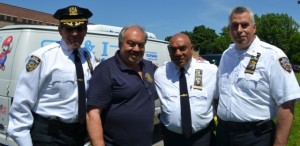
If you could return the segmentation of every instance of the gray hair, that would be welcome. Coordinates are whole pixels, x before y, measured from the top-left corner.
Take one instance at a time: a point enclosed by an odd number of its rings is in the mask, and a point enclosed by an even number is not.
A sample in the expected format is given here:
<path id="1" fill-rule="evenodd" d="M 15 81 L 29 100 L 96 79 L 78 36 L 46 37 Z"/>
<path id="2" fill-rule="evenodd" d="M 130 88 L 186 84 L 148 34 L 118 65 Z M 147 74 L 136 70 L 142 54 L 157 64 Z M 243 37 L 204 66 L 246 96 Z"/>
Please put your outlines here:
<path id="1" fill-rule="evenodd" d="M 132 28 L 137 28 L 143 32 L 144 33 L 145 41 L 146 44 L 148 37 L 147 33 L 146 33 L 144 28 L 136 24 L 130 24 L 132 25 L 125 26 L 121 31 L 119 34 L 118 41 L 119 39 L 119 43 L 122 43 L 124 40 L 124 35 L 127 29 Z"/>
<path id="2" fill-rule="evenodd" d="M 229 17 L 229 25 L 231 22 L 231 18 L 233 14 L 237 14 L 248 13 L 250 14 L 250 20 L 252 24 L 255 24 L 255 20 L 253 11 L 249 8 L 247 7 L 242 6 L 238 6 L 231 10 Z"/>

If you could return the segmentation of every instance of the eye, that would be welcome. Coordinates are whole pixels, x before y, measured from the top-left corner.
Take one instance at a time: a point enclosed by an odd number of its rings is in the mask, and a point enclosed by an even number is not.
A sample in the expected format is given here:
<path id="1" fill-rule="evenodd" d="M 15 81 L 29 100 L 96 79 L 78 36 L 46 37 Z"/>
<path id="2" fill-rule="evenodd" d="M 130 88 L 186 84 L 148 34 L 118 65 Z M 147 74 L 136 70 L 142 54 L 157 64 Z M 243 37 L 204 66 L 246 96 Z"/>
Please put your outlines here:
<path id="1" fill-rule="evenodd" d="M 131 47 L 135 47 L 136 45 L 136 43 L 132 41 L 128 41 L 127 44 Z"/>
<path id="2" fill-rule="evenodd" d="M 137 44 L 139 48 L 144 48 L 145 47 L 145 43 L 139 43 L 132 41 L 128 41 L 127 44 L 131 47 L 135 47 Z"/>

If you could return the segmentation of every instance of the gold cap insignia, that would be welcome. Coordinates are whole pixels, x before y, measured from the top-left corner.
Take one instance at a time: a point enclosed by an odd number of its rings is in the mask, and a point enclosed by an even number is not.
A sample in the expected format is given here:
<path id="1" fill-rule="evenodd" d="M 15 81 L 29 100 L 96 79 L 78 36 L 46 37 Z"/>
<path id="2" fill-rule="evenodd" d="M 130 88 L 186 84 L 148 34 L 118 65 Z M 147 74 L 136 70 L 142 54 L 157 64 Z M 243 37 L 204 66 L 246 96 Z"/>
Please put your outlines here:
<path id="1" fill-rule="evenodd" d="M 70 7 L 69 10 L 69 15 L 71 16 L 78 15 L 77 7 Z"/>

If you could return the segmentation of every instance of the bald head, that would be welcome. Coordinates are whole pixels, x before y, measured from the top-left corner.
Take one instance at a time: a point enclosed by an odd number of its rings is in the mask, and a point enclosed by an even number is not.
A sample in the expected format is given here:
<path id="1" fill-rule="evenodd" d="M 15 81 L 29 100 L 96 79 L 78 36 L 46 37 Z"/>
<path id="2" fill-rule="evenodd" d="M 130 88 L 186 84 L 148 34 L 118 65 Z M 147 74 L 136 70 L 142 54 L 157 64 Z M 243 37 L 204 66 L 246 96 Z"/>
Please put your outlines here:
<path id="1" fill-rule="evenodd" d="M 179 67 L 183 67 L 189 62 L 192 57 L 193 50 L 193 46 L 190 39 L 186 34 L 182 33 L 177 33 L 171 37 L 170 41 L 169 41 L 170 43 L 168 47 L 170 57 L 173 62 Z"/>

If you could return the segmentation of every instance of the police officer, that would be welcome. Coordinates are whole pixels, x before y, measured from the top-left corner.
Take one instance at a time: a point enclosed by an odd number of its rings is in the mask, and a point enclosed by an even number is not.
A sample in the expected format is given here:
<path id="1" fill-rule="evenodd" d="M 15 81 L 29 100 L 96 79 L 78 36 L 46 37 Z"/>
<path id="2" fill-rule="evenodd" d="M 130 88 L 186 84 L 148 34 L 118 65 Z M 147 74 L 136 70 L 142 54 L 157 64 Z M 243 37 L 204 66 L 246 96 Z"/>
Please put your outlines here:
<path id="1" fill-rule="evenodd" d="M 300 93 L 299 86 L 287 57 L 281 49 L 262 41 L 255 35 L 256 29 L 254 15 L 251 9 L 244 7 L 235 7 L 232 11 L 229 17 L 229 24 L 230 34 L 234 44 L 230 45 L 228 49 L 224 51 L 219 67 L 218 72 L 219 101 L 217 113 L 219 119 L 217 129 L 217 146 L 261 146 L 282 145 L 286 145 L 290 131 L 292 126 L 294 106 L 294 100 L 300 97 Z M 272 120 L 277 116 L 276 126 Z"/>
<path id="2" fill-rule="evenodd" d="M 11 109 L 9 113 L 9 120 L 8 133 L 16 142 L 20 146 L 40 145 L 44 146 L 51 145 L 76 145 L 81 146 L 86 138 L 85 125 L 85 91 L 88 87 L 88 82 L 91 77 L 91 74 L 96 63 L 92 54 L 85 48 L 81 48 L 81 45 L 87 32 L 87 23 L 92 14 L 88 9 L 83 8 L 73 5 L 56 11 L 54 18 L 58 19 L 60 23 L 58 27 L 59 32 L 62 38 L 60 41 L 50 44 L 31 53 L 27 60 L 25 68 L 20 75 Z"/>
<path id="3" fill-rule="evenodd" d="M 193 58 L 192 59 L 193 46 L 190 39 L 186 34 L 178 33 L 171 37 L 169 46 L 168 47 L 170 57 L 172 61 L 168 62 L 163 66 L 158 68 L 154 74 L 154 78 L 158 95 L 161 103 L 161 113 L 160 117 L 164 144 L 166 146 L 208 146 L 213 145 L 214 134 L 212 130 L 214 125 L 212 121 L 214 116 L 213 109 L 213 99 L 217 98 L 216 91 L 217 67 L 205 61 L 199 61 Z M 186 82 L 181 78 L 185 78 Z M 185 87 L 186 91 L 183 91 Z"/>

